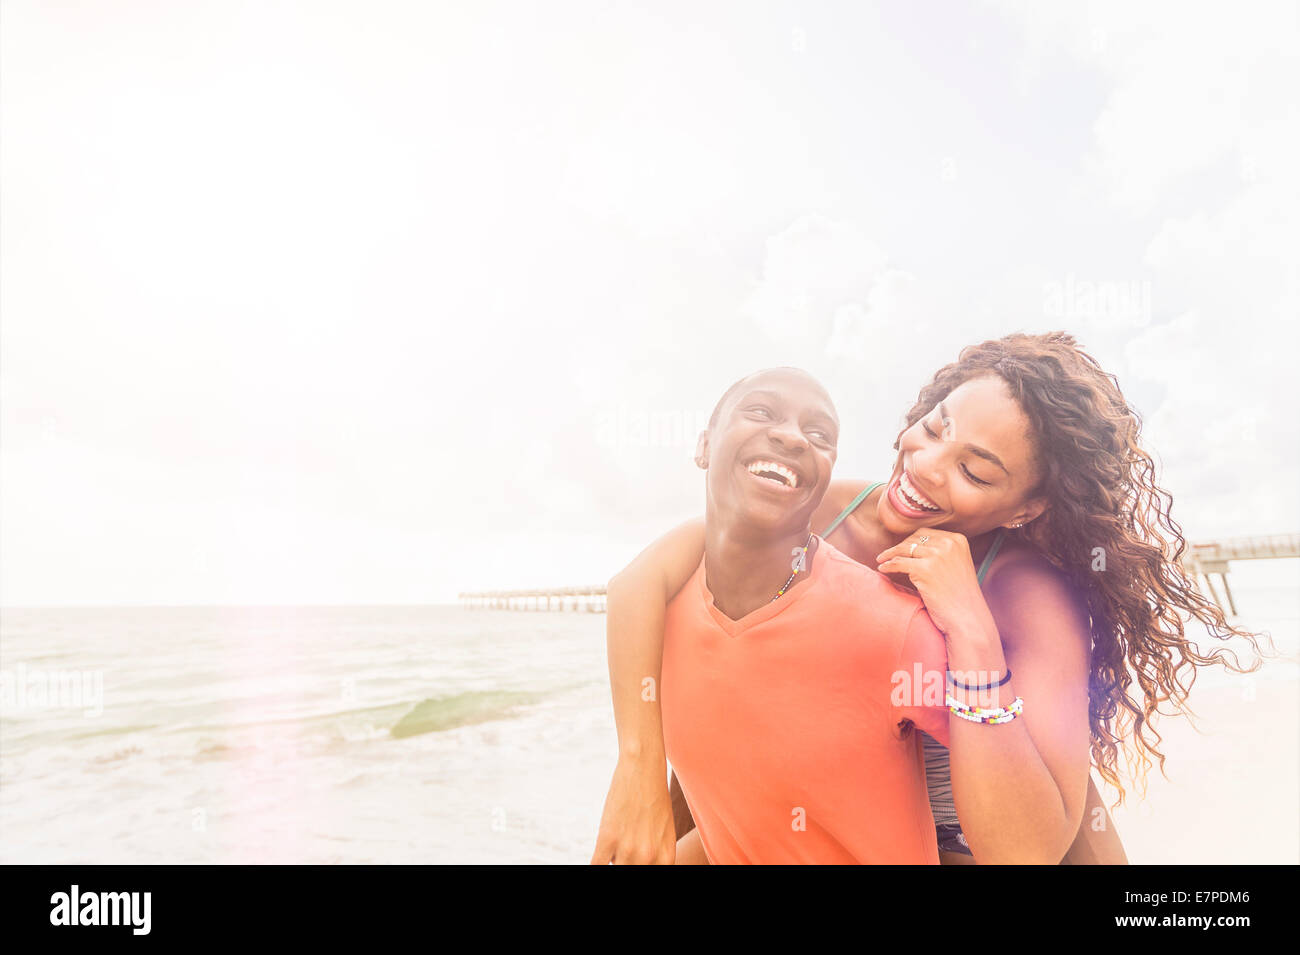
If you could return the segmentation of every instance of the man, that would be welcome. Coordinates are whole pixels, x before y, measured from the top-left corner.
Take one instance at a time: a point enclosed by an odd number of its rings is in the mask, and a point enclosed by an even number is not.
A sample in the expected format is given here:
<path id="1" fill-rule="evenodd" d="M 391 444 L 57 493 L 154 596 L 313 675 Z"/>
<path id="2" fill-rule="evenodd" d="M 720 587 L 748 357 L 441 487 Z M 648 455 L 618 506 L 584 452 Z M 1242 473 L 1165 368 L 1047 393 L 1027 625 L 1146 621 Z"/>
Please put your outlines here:
<path id="1" fill-rule="evenodd" d="M 802 370 L 781 368 L 756 372 L 732 386 L 720 401 L 699 443 L 696 461 L 706 472 L 705 555 L 699 569 L 668 607 L 665 629 L 661 697 L 665 747 L 698 827 L 678 843 L 678 862 L 747 863 L 938 863 L 922 760 L 913 725 L 948 743 L 948 712 L 935 701 L 910 698 L 895 706 L 894 675 L 945 671 L 944 641 L 916 597 L 897 589 L 886 578 L 843 555 L 810 532 L 810 521 L 828 486 L 836 455 L 839 421 L 826 390 Z"/>

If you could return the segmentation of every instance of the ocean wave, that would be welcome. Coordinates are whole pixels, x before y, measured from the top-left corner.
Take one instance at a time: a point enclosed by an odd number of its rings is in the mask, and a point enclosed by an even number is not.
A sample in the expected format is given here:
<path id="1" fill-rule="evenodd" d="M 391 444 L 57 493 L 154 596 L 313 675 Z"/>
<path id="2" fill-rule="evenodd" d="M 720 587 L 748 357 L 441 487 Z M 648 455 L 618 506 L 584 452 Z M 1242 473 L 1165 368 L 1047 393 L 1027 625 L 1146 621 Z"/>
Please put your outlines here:
<path id="1" fill-rule="evenodd" d="M 540 698 L 539 694 L 521 691 L 469 691 L 446 696 L 424 699 L 414 705 L 388 732 L 392 738 L 404 738 L 507 717 L 513 714 L 517 708 L 537 702 Z"/>
<path id="2" fill-rule="evenodd" d="M 106 753 L 102 753 L 94 757 L 95 763 L 108 763 L 121 761 L 136 756 L 141 755 L 145 752 L 140 746 L 134 745 L 129 745 Z"/>

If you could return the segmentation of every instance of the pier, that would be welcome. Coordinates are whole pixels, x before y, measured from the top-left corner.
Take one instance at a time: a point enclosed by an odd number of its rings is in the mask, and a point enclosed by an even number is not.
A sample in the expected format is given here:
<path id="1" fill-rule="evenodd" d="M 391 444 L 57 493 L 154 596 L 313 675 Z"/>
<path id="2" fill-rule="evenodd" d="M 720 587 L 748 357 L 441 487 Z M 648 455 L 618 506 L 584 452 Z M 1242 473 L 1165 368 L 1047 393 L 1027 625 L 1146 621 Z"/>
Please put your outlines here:
<path id="1" fill-rule="evenodd" d="M 1207 592 L 1219 607 L 1236 615 L 1235 600 L 1228 582 L 1229 564 L 1234 561 L 1300 557 L 1300 534 L 1280 534 L 1264 536 L 1231 538 L 1189 544 L 1182 557 L 1182 566 L 1193 579 L 1203 578 Z M 515 590 L 495 590 L 458 593 L 459 604 L 470 609 L 484 609 L 559 612 L 563 611 L 604 612 L 606 608 L 606 587 L 601 585 Z M 1211 575 L 1218 575 L 1223 593 L 1222 598 Z"/>
<path id="2" fill-rule="evenodd" d="M 458 593 L 458 599 L 462 606 L 471 609 L 600 612 L 605 612 L 606 586 L 599 585 L 520 590 L 497 590 Z"/>
<path id="3" fill-rule="evenodd" d="M 1228 582 L 1229 562 L 1256 559 L 1279 559 L 1300 557 L 1300 534 L 1280 534 L 1263 536 L 1232 538 L 1190 544 L 1183 554 L 1182 563 L 1185 571 L 1194 578 L 1203 577 L 1208 593 L 1220 608 L 1224 610 L 1224 601 L 1215 587 L 1212 575 L 1219 575 L 1229 613 L 1236 615 L 1235 601 Z"/>

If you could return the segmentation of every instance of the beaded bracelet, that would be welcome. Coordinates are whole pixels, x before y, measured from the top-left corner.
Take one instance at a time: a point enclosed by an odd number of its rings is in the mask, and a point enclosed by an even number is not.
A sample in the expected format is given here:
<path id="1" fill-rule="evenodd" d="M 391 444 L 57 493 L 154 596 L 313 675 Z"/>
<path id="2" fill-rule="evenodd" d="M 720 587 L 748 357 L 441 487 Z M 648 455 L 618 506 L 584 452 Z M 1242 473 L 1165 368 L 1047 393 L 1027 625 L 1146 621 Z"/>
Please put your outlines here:
<path id="1" fill-rule="evenodd" d="M 951 694 L 947 694 L 945 702 L 952 714 L 970 722 L 990 724 L 1000 724 L 1009 722 L 1016 718 L 1023 711 L 1023 702 L 1021 698 L 1017 697 L 1006 707 L 982 708 L 969 706 L 959 701 Z"/>
<path id="2" fill-rule="evenodd" d="M 957 688 L 968 691 L 983 691 L 998 688 L 1006 684 L 1011 678 L 1011 669 L 1007 668 L 1002 678 L 996 682 L 983 684 L 970 685 L 956 681 L 953 671 L 949 670 L 946 673 L 946 680 L 948 685 Z"/>

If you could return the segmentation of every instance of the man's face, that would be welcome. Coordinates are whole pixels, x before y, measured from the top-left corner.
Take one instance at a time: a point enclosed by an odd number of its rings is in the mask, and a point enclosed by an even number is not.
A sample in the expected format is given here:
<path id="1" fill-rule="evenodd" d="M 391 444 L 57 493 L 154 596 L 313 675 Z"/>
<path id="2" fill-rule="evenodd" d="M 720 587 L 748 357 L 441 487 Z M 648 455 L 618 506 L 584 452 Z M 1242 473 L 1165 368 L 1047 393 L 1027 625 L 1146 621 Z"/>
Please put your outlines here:
<path id="1" fill-rule="evenodd" d="M 823 388 L 809 376 L 793 370 L 779 369 L 757 373 L 744 380 L 719 411 L 717 423 L 701 436 L 697 462 L 708 471 L 706 482 L 711 516 L 724 522 L 775 533 L 806 530 L 828 486 L 837 451 L 838 421 L 833 404 Z"/>

